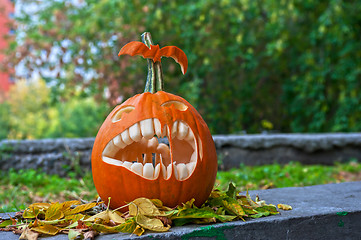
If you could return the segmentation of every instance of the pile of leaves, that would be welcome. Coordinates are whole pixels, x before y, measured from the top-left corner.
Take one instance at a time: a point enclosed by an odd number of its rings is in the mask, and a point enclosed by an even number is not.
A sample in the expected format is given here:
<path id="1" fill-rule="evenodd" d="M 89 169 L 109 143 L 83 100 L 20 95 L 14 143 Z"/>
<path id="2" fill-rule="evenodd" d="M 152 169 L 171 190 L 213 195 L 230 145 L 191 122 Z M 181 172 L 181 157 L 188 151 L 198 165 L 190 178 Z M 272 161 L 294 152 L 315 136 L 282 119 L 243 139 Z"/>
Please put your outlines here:
<path id="1" fill-rule="evenodd" d="M 212 191 L 208 200 L 199 208 L 194 205 L 194 199 L 191 200 L 175 208 L 171 208 L 164 206 L 160 200 L 156 199 L 138 198 L 122 207 L 124 211 L 126 206 L 128 211 L 121 213 L 119 209 L 111 210 L 100 201 L 89 202 L 74 200 L 61 203 L 35 203 L 30 205 L 23 211 L 17 212 L 14 217 L 5 220 L 0 219 L 0 231 L 13 231 L 14 233 L 21 234 L 20 239 L 37 239 L 40 234 L 47 235 L 55 235 L 60 233 L 68 234 L 69 239 L 92 239 L 100 233 L 112 233 L 123 232 L 133 234 L 140 236 L 147 230 L 158 232 L 168 231 L 173 226 L 180 226 L 191 223 L 198 224 L 208 224 L 218 222 L 225 222 L 237 220 L 241 220 L 245 221 L 246 218 L 256 218 L 278 214 L 277 207 L 271 204 L 267 204 L 257 196 L 253 201 L 247 191 L 246 195 L 240 195 L 234 186 L 231 182 L 226 192 L 216 189 Z M 278 208 L 286 210 L 292 209 L 289 205 L 279 204 Z"/>

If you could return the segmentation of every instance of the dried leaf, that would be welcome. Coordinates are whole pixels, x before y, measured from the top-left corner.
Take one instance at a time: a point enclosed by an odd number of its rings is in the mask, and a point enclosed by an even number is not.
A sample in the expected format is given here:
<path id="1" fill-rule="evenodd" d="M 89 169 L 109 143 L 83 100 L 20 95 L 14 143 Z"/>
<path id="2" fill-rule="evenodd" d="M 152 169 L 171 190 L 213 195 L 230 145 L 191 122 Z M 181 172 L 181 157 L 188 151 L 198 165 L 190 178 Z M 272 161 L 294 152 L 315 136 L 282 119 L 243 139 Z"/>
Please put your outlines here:
<path id="1" fill-rule="evenodd" d="M 276 206 L 280 209 L 285 210 L 292 210 L 292 206 L 285 204 L 279 204 Z"/>
<path id="2" fill-rule="evenodd" d="M 246 193 L 246 198 L 250 206 L 254 208 L 260 207 L 260 205 L 259 205 L 251 199 L 250 194 L 249 196 L 248 189 Z"/>
<path id="3" fill-rule="evenodd" d="M 74 230 L 70 229 L 72 230 L 69 230 L 68 235 L 68 239 L 71 240 L 80 239 L 84 239 L 84 236 L 82 232 L 80 231 Z"/>
<path id="4" fill-rule="evenodd" d="M 39 233 L 31 230 L 28 228 L 26 228 L 21 234 L 19 238 L 19 239 L 32 240 L 37 240 L 39 235 Z"/>
<path id="5" fill-rule="evenodd" d="M 78 213 L 83 212 L 92 208 L 96 206 L 98 204 L 94 202 L 90 202 L 92 203 L 83 204 L 76 207 L 74 209 L 70 209 L 64 212 L 64 214 L 65 216 L 74 214 Z"/>
<path id="6" fill-rule="evenodd" d="M 139 213 L 136 217 L 136 222 L 142 227 L 146 229 L 147 229 L 158 232 L 164 232 L 169 230 L 171 226 L 170 225 L 164 226 L 163 222 L 157 218 L 153 218 L 140 214 Z"/>
<path id="7" fill-rule="evenodd" d="M 43 209 L 47 209 L 49 208 L 51 204 L 49 203 L 34 203 L 30 205 L 29 204 L 28 208 L 34 208 Z"/>
<path id="8" fill-rule="evenodd" d="M 110 219 L 116 223 L 119 224 L 125 223 L 125 220 L 118 211 L 109 211 L 108 209 L 108 214 Z"/>
<path id="9" fill-rule="evenodd" d="M 52 225 L 44 224 L 44 225 L 31 228 L 31 230 L 41 233 L 51 235 L 56 235 L 59 231 L 60 229 Z"/>
<path id="10" fill-rule="evenodd" d="M 106 226 L 108 225 L 98 224 L 94 224 L 87 222 L 86 221 L 86 225 L 99 232 L 104 233 L 112 233 L 123 232 L 132 233 L 135 229 L 137 225 L 137 224 L 134 217 L 132 218 L 131 218 L 124 223 L 114 227 Z"/>
<path id="11" fill-rule="evenodd" d="M 111 220 L 118 224 L 125 223 L 125 219 L 121 217 L 120 213 L 118 211 L 114 211 L 106 210 L 90 217 L 83 221 L 88 222 L 92 222 L 96 220 L 97 219 L 102 219 L 103 221 L 108 222 Z"/>
<path id="12" fill-rule="evenodd" d="M 45 210 L 48 208 L 44 209 L 46 208 L 31 207 L 28 207 L 28 208 L 24 210 L 23 214 L 23 218 L 36 218 L 41 214 L 45 214 Z"/>
<path id="13" fill-rule="evenodd" d="M 90 231 L 88 231 L 84 233 L 84 239 L 89 239 L 94 240 L 97 235 L 99 235 L 96 231 L 92 230 Z"/>
<path id="14" fill-rule="evenodd" d="M 142 215 L 151 216 L 155 216 L 163 214 L 159 211 L 159 210 L 153 203 L 152 201 L 146 198 L 137 198 L 139 199 L 135 199 L 129 206 L 129 213 L 131 216 L 135 216 L 140 214 Z"/>
<path id="15" fill-rule="evenodd" d="M 71 200 L 73 201 L 68 201 L 61 203 L 61 210 L 64 211 L 68 209 L 73 205 L 79 205 L 81 202 L 77 200 Z"/>
<path id="16" fill-rule="evenodd" d="M 45 213 L 45 220 L 56 220 L 60 219 L 64 217 L 64 213 L 61 210 L 61 204 L 57 202 L 50 205 L 50 206 Z"/>

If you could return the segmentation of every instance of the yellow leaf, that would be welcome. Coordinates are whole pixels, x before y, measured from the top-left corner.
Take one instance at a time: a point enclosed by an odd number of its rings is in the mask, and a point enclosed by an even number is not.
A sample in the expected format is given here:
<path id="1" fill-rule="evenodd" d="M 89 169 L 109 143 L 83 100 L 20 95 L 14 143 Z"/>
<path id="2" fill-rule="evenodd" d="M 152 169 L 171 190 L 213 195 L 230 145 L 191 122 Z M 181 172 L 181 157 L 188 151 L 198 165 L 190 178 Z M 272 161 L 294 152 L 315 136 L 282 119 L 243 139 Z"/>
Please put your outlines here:
<path id="1" fill-rule="evenodd" d="M 285 210 L 292 210 L 292 206 L 285 204 L 279 204 L 276 206 L 280 209 Z"/>
<path id="2" fill-rule="evenodd" d="M 144 228 L 140 227 L 142 226 L 137 225 L 137 226 L 133 232 L 133 234 L 136 234 L 137 236 L 141 236 L 144 232 L 145 231 Z"/>
<path id="3" fill-rule="evenodd" d="M 71 207 L 73 205 L 79 205 L 80 203 L 80 201 L 76 200 L 71 200 L 73 201 L 68 201 L 61 203 L 61 210 L 64 211 Z"/>
<path id="4" fill-rule="evenodd" d="M 107 212 L 108 211 L 103 211 L 84 220 L 84 222 L 92 222 L 96 220 L 97 219 L 101 219 L 107 222 L 109 222 L 109 216 Z"/>
<path id="5" fill-rule="evenodd" d="M 125 223 L 125 220 L 118 211 L 108 211 L 109 218 L 114 221 L 114 222 L 118 224 Z"/>
<path id="6" fill-rule="evenodd" d="M 146 229 L 147 229 L 158 232 L 164 232 L 169 230 L 171 226 L 167 224 L 166 228 L 163 223 L 160 219 L 155 218 L 151 218 L 141 214 L 138 214 L 136 217 L 136 222 L 142 227 Z"/>
<path id="7" fill-rule="evenodd" d="M 78 213 L 80 214 L 69 215 L 64 218 L 66 220 L 70 220 L 74 222 L 75 222 L 84 218 L 85 216 L 85 215 Z"/>
<path id="8" fill-rule="evenodd" d="M 111 220 L 118 224 L 125 223 L 125 219 L 121 217 L 120 213 L 116 211 L 105 210 L 105 211 L 99 213 L 90 217 L 83 221 L 86 222 L 92 222 L 98 220 L 96 219 L 101 219 L 106 222 L 108 222 Z"/>
<path id="9" fill-rule="evenodd" d="M 78 206 L 73 209 L 69 209 L 64 212 L 64 214 L 65 216 L 78 213 L 88 210 L 92 208 L 98 204 L 94 202 L 90 202 L 92 203 L 83 204 Z"/>
<path id="10" fill-rule="evenodd" d="M 36 227 L 31 228 L 31 230 L 36 231 L 40 233 L 51 235 L 55 235 L 59 232 L 59 228 L 55 227 L 56 226 L 49 225 L 45 224 L 47 225 L 44 225 Z"/>
<path id="11" fill-rule="evenodd" d="M 58 202 L 50 205 L 50 206 L 45 213 L 45 220 L 56 220 L 60 219 L 64 217 L 64 213 L 61 210 L 61 204 L 58 203 Z"/>
<path id="12" fill-rule="evenodd" d="M 43 209 L 47 209 L 49 208 L 51 204 L 49 203 L 34 203 L 30 205 L 29 204 L 28 208 L 34 208 Z"/>
<path id="13" fill-rule="evenodd" d="M 142 215 L 151 216 L 155 216 L 163 214 L 159 211 L 159 210 L 153 203 L 152 201 L 146 198 L 136 198 L 129 206 L 129 215 L 134 216 L 141 214 Z"/>
<path id="14" fill-rule="evenodd" d="M 44 214 L 44 208 L 31 207 L 31 209 L 29 206 L 28 208 L 24 210 L 23 214 L 23 218 L 35 218 L 40 214 Z"/>

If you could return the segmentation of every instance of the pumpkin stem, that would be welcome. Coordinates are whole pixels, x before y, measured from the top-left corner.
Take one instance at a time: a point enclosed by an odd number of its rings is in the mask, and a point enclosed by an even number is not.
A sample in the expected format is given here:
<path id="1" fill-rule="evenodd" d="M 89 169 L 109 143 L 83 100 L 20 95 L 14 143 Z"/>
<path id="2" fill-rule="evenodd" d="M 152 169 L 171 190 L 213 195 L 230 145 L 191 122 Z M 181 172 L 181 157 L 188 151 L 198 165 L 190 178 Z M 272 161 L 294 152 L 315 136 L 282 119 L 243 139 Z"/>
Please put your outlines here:
<path id="1" fill-rule="evenodd" d="M 163 76 L 161 62 L 159 61 L 155 62 L 151 59 L 147 59 L 148 67 L 148 71 L 146 84 L 144 92 L 149 92 L 154 93 L 157 91 L 163 91 Z M 151 45 L 154 45 L 151 36 L 150 32 L 146 32 L 141 35 L 142 41 L 146 46 L 150 48 Z"/>

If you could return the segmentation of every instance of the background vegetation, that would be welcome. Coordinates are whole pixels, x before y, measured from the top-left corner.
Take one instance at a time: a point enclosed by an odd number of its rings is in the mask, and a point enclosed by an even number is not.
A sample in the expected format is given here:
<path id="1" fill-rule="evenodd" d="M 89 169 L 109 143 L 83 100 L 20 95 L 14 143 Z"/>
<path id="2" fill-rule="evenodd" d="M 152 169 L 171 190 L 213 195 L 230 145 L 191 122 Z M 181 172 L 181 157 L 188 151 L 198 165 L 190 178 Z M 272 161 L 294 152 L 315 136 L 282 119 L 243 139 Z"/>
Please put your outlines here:
<path id="1" fill-rule="evenodd" d="M 51 90 L 42 92 L 47 97 L 36 103 L 50 108 L 34 115 L 24 123 L 24 111 L 10 118 L 23 117 L 21 125 L 1 114 L 0 121 L 13 127 L 8 136 L 15 138 L 58 136 L 85 136 L 94 135 L 103 118 L 117 103 L 143 90 L 146 72 L 146 61 L 141 58 L 117 57 L 118 50 L 129 41 L 138 40 L 141 32 L 150 31 L 155 42 L 161 45 L 177 45 L 185 51 L 189 59 L 189 70 L 184 77 L 172 60 L 164 60 L 165 85 L 167 91 L 183 96 L 199 110 L 214 134 L 236 133 L 246 131 L 252 133 L 268 130 L 283 132 L 310 132 L 361 131 L 361 80 L 361 49 L 359 34 L 361 30 L 361 6 L 358 1 L 319 1 L 307 0 L 273 1 L 225 0 L 219 1 L 203 0 L 190 3 L 182 1 L 150 0 L 123 1 L 109 0 L 100 1 L 88 0 L 84 1 L 47 1 L 35 8 L 30 6 L 32 1 L 23 1 L 21 13 L 17 15 L 16 32 L 13 36 L 6 64 L 10 68 L 16 65 L 24 66 L 23 77 L 29 78 L 32 73 L 37 72 Z M 0 111 L 10 111 L 14 115 L 13 98 L 6 104 L 1 104 Z M 22 128 L 33 124 L 35 118 L 36 133 Z M 56 121 L 50 128 L 45 125 L 50 121 Z M 0 136 L 5 137 L 6 133 L 1 129 Z M 81 130 L 73 126 L 84 126 Z M 98 105 L 104 101 L 108 105 Z"/>

